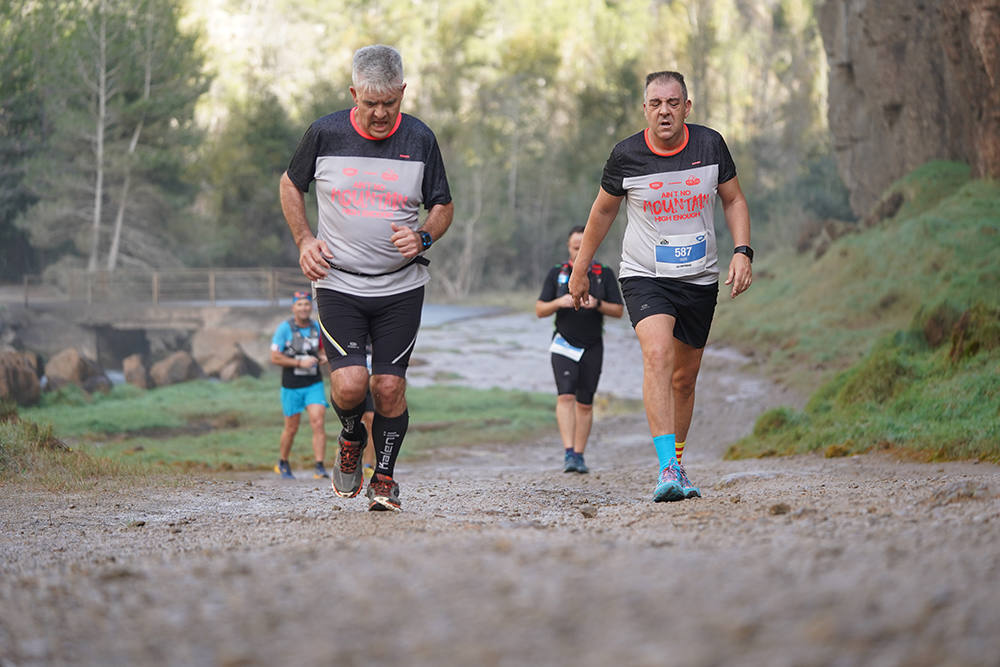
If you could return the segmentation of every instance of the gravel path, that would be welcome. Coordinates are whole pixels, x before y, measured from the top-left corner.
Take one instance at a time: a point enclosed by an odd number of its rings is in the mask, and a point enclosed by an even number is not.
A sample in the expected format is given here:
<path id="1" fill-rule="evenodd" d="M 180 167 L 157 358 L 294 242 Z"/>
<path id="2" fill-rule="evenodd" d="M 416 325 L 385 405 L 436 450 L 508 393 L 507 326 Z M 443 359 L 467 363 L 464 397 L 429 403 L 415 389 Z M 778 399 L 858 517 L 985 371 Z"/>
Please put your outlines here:
<path id="1" fill-rule="evenodd" d="M 442 452 L 397 466 L 405 511 L 369 514 L 362 499 L 343 500 L 304 474 L 291 483 L 266 473 L 198 478 L 180 486 L 62 495 L 0 487 L 0 665 L 382 665 L 1000 665 L 1000 467 L 970 462 L 926 465 L 896 461 L 880 453 L 832 460 L 815 456 L 723 462 L 724 445 L 749 431 L 756 413 L 795 399 L 742 369 L 735 355 L 707 354 L 685 463 L 705 498 L 669 504 L 650 503 L 656 461 L 642 415 L 606 417 L 596 423 L 588 455 L 592 475 L 562 474 L 558 436 L 513 447 Z M 547 323 L 511 316 L 447 324 L 422 333 L 412 380 L 415 385 L 444 370 L 479 386 L 517 384 L 545 391 Z M 627 396 L 634 390 L 636 351 L 626 329 L 609 328 L 609 347 L 620 354 L 602 378 L 602 391 Z M 476 351 L 479 338 L 506 341 L 492 358 Z M 446 343 L 466 339 L 462 351 Z M 462 362 L 442 365 L 453 354 Z"/>

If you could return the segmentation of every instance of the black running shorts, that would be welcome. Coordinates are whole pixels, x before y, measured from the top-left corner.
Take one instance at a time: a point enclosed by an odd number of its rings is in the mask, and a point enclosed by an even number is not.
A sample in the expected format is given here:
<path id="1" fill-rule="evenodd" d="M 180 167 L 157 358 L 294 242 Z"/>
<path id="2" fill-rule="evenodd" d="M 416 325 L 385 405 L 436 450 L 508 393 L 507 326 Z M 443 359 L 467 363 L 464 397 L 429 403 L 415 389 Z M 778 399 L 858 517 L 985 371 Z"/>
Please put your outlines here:
<path id="1" fill-rule="evenodd" d="M 574 361 L 561 354 L 551 353 L 551 361 L 558 394 L 575 394 L 576 402 L 586 405 L 591 405 L 597 388 L 603 361 L 603 344 L 597 344 L 586 348 L 579 361 Z"/>
<path id="2" fill-rule="evenodd" d="M 394 295 L 371 297 L 358 296 L 321 288 L 317 289 L 318 320 L 324 337 L 324 347 L 332 370 L 352 366 L 367 366 L 366 347 L 370 341 L 372 358 L 371 374 L 404 377 L 414 345 L 421 318 L 424 290 L 422 286 L 413 290 Z"/>
<path id="3" fill-rule="evenodd" d="M 666 314 L 675 317 L 674 337 L 695 348 L 703 348 L 707 341 L 718 297 L 719 285 L 699 285 L 668 278 L 627 277 L 620 280 L 623 296 L 633 328 L 645 317 L 657 314 Z"/>

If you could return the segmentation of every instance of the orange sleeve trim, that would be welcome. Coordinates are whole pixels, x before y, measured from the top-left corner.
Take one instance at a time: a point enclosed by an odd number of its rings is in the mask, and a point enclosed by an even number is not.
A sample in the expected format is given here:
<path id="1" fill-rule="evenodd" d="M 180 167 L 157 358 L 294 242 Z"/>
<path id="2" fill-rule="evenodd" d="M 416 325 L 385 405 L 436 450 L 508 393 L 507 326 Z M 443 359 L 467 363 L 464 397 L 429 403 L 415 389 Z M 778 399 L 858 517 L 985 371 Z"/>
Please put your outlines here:
<path id="1" fill-rule="evenodd" d="M 683 150 L 687 146 L 689 139 L 689 131 L 686 122 L 683 127 L 684 133 L 684 138 L 682 144 L 676 149 L 669 151 L 663 151 L 656 149 L 650 140 L 648 126 L 644 131 L 644 139 L 647 146 L 654 154 L 661 156 L 671 156 L 676 154 Z"/>
<path id="2" fill-rule="evenodd" d="M 358 107 L 353 107 L 350 114 L 350 119 L 352 127 L 359 135 L 368 140 L 378 141 L 382 140 L 369 135 L 363 131 L 357 123 L 356 118 L 356 112 L 358 111 Z M 399 127 L 404 113 L 400 112 L 392 129 L 383 139 L 392 136 Z"/>

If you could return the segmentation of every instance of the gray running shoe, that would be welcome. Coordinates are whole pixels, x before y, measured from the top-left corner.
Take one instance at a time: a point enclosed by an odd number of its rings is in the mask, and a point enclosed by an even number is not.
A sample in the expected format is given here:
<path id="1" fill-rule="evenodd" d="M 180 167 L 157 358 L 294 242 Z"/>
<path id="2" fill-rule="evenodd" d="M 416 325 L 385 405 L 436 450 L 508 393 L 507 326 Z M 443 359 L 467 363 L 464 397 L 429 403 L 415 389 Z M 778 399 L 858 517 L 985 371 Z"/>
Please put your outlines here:
<path id="1" fill-rule="evenodd" d="M 369 511 L 399 511 L 401 508 L 401 502 L 399 496 L 400 489 L 398 484 L 390 477 L 376 472 L 369 483 L 366 494 L 370 501 Z"/>
<path id="2" fill-rule="evenodd" d="M 346 440 L 342 433 L 338 439 L 339 449 L 332 472 L 332 485 L 335 492 L 339 497 L 352 498 L 359 494 L 363 485 L 363 469 L 361 463 L 361 457 L 364 445 L 367 439 L 367 432 L 363 427 L 360 440 L 356 441 Z"/>

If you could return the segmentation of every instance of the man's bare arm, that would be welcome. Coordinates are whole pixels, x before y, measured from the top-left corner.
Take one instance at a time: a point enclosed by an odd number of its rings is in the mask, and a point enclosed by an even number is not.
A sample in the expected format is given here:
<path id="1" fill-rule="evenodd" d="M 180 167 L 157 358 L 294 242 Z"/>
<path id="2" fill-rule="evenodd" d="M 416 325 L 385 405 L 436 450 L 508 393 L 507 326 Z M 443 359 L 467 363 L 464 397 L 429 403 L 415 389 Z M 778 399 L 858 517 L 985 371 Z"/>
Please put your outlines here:
<path id="1" fill-rule="evenodd" d="M 291 181 L 286 171 L 279 181 L 279 196 L 283 213 L 296 245 L 300 253 L 299 263 L 304 275 L 311 280 L 317 280 L 327 276 L 327 260 L 333 257 L 326 244 L 315 237 L 307 219 L 304 193 Z"/>
<path id="2" fill-rule="evenodd" d="M 598 194 L 593 204 L 586 224 L 580 249 L 574 262 L 574 267 L 569 280 L 569 292 L 573 298 L 575 308 L 579 309 L 580 305 L 589 298 L 589 280 L 587 273 L 599 246 L 606 236 L 618 213 L 623 196 L 614 196 L 599 188 Z"/>
<path id="3" fill-rule="evenodd" d="M 733 247 L 744 245 L 750 245 L 750 219 L 748 206 L 739 184 L 738 179 L 735 177 L 718 186 L 718 191 L 723 207 L 727 224 L 733 239 Z M 752 266 L 748 256 L 741 254 L 734 254 L 730 262 L 725 285 L 731 285 L 731 298 L 734 298 L 749 288 L 752 281 Z"/>
<path id="4" fill-rule="evenodd" d="M 429 211 L 426 219 L 420 230 L 429 233 L 435 242 L 442 237 L 451 225 L 454 213 L 453 201 L 446 204 L 435 204 Z M 422 240 L 418 232 L 405 226 L 398 226 L 393 223 L 392 228 L 394 232 L 390 240 L 397 248 L 403 257 L 412 258 L 424 250 Z"/>

